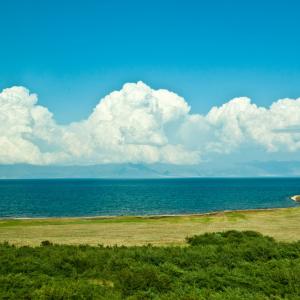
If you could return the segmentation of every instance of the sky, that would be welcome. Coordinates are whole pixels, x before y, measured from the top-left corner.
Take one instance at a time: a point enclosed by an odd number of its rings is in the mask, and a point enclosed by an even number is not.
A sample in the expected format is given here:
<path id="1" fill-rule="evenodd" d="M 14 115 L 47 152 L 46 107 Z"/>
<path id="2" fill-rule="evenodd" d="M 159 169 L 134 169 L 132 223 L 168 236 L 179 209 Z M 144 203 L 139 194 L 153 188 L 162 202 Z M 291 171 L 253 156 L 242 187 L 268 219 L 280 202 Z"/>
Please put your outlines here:
<path id="1" fill-rule="evenodd" d="M 198 164 L 202 161 L 220 159 L 231 153 L 248 161 L 269 158 L 276 160 L 288 159 L 298 160 L 300 156 L 299 134 L 300 120 L 296 115 L 299 110 L 300 80 L 300 2 L 291 0 L 263 1 L 218 0 L 204 1 L 156 1 L 113 1 L 76 1 L 0 0 L 0 90 L 20 86 L 26 89 L 14 88 L 1 93 L 2 123 L 2 152 L 0 148 L 0 162 L 44 164 L 54 163 L 81 164 L 94 164 L 108 162 L 122 162 Z M 112 116 L 111 122 L 106 129 L 100 124 L 108 110 Z M 84 150 L 74 153 L 69 149 L 84 144 L 93 144 Z M 130 116 L 139 113 L 137 121 L 129 126 L 126 122 Z M 21 122 L 10 134 L 3 123 L 12 125 Z M 99 140 L 93 143 L 85 141 L 83 132 L 88 130 L 90 139 Z M 111 130 L 112 137 L 111 145 L 105 140 L 104 135 Z M 131 154 L 127 156 L 129 149 L 115 151 L 121 144 L 130 147 Z M 107 96 L 109 105 L 103 107 L 100 100 Z M 110 94 L 118 90 L 119 97 L 115 102 Z M 186 129 L 192 122 L 197 123 L 193 128 Z M 289 97 L 284 104 L 277 100 Z M 168 111 L 173 112 L 173 116 L 163 115 Z M 212 108 L 217 107 L 212 118 Z M 16 110 L 20 115 L 16 121 Z M 139 152 L 150 151 L 146 155 Z M 127 113 L 122 114 L 120 107 Z M 250 124 L 254 118 L 256 123 Z"/>

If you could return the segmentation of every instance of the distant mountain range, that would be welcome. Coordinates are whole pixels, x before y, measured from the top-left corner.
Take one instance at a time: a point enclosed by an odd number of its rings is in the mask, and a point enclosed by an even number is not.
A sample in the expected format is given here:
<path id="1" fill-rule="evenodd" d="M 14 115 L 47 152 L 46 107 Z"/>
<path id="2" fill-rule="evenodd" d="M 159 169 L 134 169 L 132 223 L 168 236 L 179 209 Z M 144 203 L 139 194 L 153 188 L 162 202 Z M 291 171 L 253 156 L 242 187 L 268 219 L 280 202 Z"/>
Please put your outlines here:
<path id="1" fill-rule="evenodd" d="M 224 162 L 216 164 L 207 162 L 197 165 L 192 166 L 188 165 L 183 166 L 181 165 L 155 164 L 148 165 L 144 164 L 109 164 L 86 166 L 38 166 L 25 164 L 5 165 L 0 165 L 0 179 L 11 179 L 18 178 L 22 179 L 37 178 L 162 178 L 185 177 L 239 177 L 272 176 L 300 176 L 300 161 L 290 161 L 286 162 L 280 161 L 272 161 L 264 162 L 254 161 L 250 163 L 231 164 Z"/>

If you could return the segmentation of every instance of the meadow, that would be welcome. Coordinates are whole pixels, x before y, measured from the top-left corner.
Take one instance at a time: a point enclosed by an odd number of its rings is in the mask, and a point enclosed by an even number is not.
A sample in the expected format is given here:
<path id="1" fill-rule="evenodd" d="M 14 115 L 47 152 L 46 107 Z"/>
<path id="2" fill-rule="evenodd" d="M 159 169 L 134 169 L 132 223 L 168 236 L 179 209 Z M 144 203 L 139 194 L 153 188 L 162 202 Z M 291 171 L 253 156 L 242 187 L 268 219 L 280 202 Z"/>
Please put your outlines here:
<path id="1" fill-rule="evenodd" d="M 150 243 L 153 245 L 185 245 L 185 237 L 210 232 L 215 232 L 229 230 L 249 230 L 256 231 L 274 238 L 279 241 L 295 241 L 299 239 L 300 235 L 300 207 L 289 208 L 262 210 L 240 211 L 221 212 L 201 215 L 161 216 L 150 216 L 138 217 L 134 216 L 114 217 L 84 218 L 59 218 L 37 219 L 0 219 L 0 242 L 8 242 L 19 246 L 23 245 L 38 246 L 44 240 L 48 240 L 56 244 L 67 244 L 76 245 L 83 244 L 96 245 L 100 244 L 112 246 L 113 245 L 122 245 L 131 246 L 146 245 Z"/>
<path id="2" fill-rule="evenodd" d="M 220 212 L 200 215 L 125 217 L 23 219 L 1 219 L 0 226 L 0 299 L 187 299 L 238 299 L 300 299 L 300 241 L 300 207 L 279 209 Z"/>

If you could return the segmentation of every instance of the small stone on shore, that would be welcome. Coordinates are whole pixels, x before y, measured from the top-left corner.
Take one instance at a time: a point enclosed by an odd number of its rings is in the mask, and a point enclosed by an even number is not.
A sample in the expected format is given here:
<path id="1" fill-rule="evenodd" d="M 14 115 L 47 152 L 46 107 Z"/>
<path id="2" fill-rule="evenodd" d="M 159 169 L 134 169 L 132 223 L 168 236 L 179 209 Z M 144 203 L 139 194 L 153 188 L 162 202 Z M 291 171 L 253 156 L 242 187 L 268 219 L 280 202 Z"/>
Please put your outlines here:
<path id="1" fill-rule="evenodd" d="M 292 200 L 298 202 L 300 202 L 300 195 L 295 195 L 291 197 Z"/>

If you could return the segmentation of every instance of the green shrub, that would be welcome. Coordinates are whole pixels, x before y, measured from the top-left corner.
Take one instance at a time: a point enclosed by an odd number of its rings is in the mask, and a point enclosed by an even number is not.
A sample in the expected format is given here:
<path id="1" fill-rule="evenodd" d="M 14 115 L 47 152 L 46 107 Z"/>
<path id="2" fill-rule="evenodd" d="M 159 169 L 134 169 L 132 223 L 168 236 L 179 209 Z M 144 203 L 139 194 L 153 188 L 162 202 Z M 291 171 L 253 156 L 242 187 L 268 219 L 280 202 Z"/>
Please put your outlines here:
<path id="1" fill-rule="evenodd" d="M 300 242 L 290 243 L 284 243 L 278 242 L 273 239 L 251 231 L 240 232 L 236 231 L 212 233 L 187 238 L 188 245 L 184 247 L 156 247 L 149 245 L 141 247 L 106 247 L 102 246 L 94 247 L 86 245 L 77 246 L 59 245 L 53 245 L 48 242 L 41 243 L 41 247 L 15 247 L 5 243 L 0 245 L 0 299 L 159 299 L 182 299 L 186 300 L 203 299 L 221 300 L 248 299 L 300 299 Z"/>
<path id="2" fill-rule="evenodd" d="M 45 240 L 41 242 L 41 246 L 49 246 L 53 245 L 50 241 L 46 240 Z"/>

